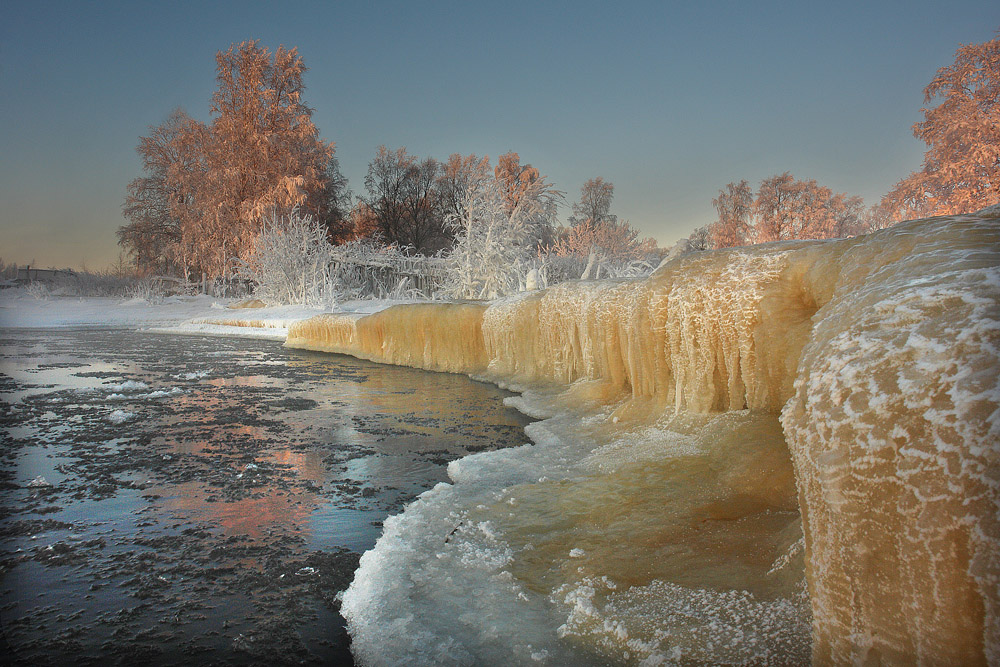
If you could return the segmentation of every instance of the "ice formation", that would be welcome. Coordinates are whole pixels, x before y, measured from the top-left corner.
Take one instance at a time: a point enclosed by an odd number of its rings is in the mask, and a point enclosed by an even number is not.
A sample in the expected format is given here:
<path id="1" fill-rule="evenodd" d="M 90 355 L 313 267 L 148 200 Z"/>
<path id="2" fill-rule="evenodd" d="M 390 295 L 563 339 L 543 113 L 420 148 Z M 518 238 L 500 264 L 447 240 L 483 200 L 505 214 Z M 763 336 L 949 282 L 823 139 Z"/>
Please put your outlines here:
<path id="1" fill-rule="evenodd" d="M 648 280 L 576 282 L 490 304 L 429 304 L 396 307 L 374 315 L 315 318 L 290 329 L 287 345 L 352 354 L 389 363 L 480 375 L 527 390 L 520 400 L 551 417 L 527 428 L 536 445 L 469 457 L 450 466 L 453 485 L 440 485 L 386 524 L 385 536 L 365 558 L 344 603 L 357 654 L 367 665 L 400 662 L 618 662 L 652 664 L 680 662 L 795 662 L 804 648 L 795 627 L 811 624 L 811 655 L 814 663 L 1000 664 L 1000 207 L 973 214 L 912 221 L 867 236 L 833 241 L 785 243 L 686 255 L 665 263 Z M 803 559 L 808 595 L 796 588 L 795 564 Z"/>

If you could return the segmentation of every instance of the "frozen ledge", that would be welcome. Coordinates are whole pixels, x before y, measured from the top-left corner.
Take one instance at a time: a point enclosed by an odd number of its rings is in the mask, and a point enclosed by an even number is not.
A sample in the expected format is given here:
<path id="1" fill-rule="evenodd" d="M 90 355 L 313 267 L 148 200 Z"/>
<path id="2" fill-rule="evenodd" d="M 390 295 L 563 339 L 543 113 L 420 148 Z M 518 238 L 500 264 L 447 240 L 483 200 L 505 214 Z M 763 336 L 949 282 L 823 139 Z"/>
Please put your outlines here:
<path id="1" fill-rule="evenodd" d="M 779 413 L 795 472 L 806 547 L 806 573 L 813 616 L 813 658 L 815 663 L 972 664 L 1000 662 L 1000 424 L 1000 224 L 996 207 L 976 214 L 913 221 L 863 237 L 827 242 L 791 242 L 681 256 L 660 267 L 649 279 L 632 282 L 577 282 L 493 304 L 429 304 L 398 306 L 370 316 L 322 316 L 291 325 L 286 346 L 351 354 L 380 362 L 493 377 L 522 385 L 591 381 L 589 398 L 622 405 L 609 418 L 634 423 L 672 411 L 713 412 L 751 408 Z"/>

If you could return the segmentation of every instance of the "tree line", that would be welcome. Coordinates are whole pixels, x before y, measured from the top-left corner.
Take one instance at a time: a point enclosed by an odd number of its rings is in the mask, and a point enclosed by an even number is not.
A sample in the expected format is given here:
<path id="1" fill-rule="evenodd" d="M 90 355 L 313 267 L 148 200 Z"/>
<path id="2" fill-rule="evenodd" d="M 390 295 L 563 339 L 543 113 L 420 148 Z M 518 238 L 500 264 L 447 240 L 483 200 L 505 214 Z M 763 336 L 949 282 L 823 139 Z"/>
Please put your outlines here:
<path id="1" fill-rule="evenodd" d="M 322 139 L 312 120 L 312 111 L 303 101 L 305 64 L 296 49 L 280 47 L 273 53 L 251 40 L 216 54 L 218 88 L 210 103 L 211 123 L 200 123 L 178 108 L 140 140 L 138 147 L 144 174 L 129 183 L 122 213 L 128 222 L 118 230 L 118 241 L 131 257 L 140 273 L 223 276 L 251 259 L 266 221 L 287 219 L 293 210 L 318 222 L 334 245 L 368 237 L 418 255 L 453 251 L 470 192 L 482 192 L 484 183 L 494 182 L 509 216 L 525 197 L 535 198 L 530 237 L 520 240 L 535 249 L 565 253 L 582 246 L 588 234 L 608 249 L 655 250 L 655 242 L 638 240 L 638 231 L 609 213 L 614 186 L 599 178 L 586 182 L 574 214 L 572 229 L 561 229 L 556 221 L 557 208 L 564 194 L 548 184 L 543 174 L 512 151 L 500 156 L 493 167 L 488 157 L 454 154 L 444 161 L 410 155 L 405 148 L 391 149 L 381 145 L 368 166 L 363 193 L 355 198 L 340 170 L 333 143 Z"/>
<path id="2" fill-rule="evenodd" d="M 746 180 L 728 183 L 712 201 L 718 217 L 712 225 L 696 232 L 694 241 L 716 249 L 780 240 L 837 238 L 874 231 L 907 219 L 970 212 L 1000 202 L 1000 37 L 983 43 L 960 46 L 954 64 L 941 68 L 924 91 L 926 105 L 938 100 L 938 105 L 922 109 L 924 120 L 913 125 L 914 136 L 928 145 L 922 168 L 903 179 L 876 204 L 867 209 L 860 197 L 837 193 L 813 180 L 797 180 L 788 172 L 763 179 L 755 193 Z"/>
<path id="3" fill-rule="evenodd" d="M 370 238 L 413 254 L 456 253 L 471 237 L 496 242 L 471 228 L 492 226 L 469 217 L 470 206 L 495 221 L 499 211 L 508 218 L 497 229 L 518 229 L 508 240 L 523 259 L 525 248 L 546 257 L 629 261 L 654 258 L 660 254 L 653 239 L 641 239 L 633 226 L 611 213 L 614 185 L 597 176 L 584 183 L 566 228 L 556 223 L 557 208 L 566 196 L 514 151 L 501 155 L 494 166 L 488 157 L 454 154 L 444 161 L 410 155 L 405 148 L 379 147 L 368 166 L 362 195 L 352 194 L 337 162 L 334 143 L 322 139 L 303 100 L 305 64 L 296 49 L 279 48 L 273 53 L 251 40 L 217 53 L 217 89 L 210 102 L 211 122 L 203 123 L 176 109 L 138 144 L 144 174 L 129 183 L 122 213 L 128 222 L 118 230 L 118 240 L 141 273 L 229 275 L 238 264 L 250 261 L 266 220 L 284 220 L 294 211 L 318 221 L 331 244 Z M 927 105 L 940 98 L 939 105 L 923 109 L 925 120 L 914 125 L 914 135 L 929 145 L 922 168 L 901 181 L 877 204 L 867 209 L 860 197 L 836 192 L 810 179 L 798 180 L 789 171 L 763 179 L 754 191 L 746 180 L 727 184 L 712 201 L 718 219 L 692 236 L 693 247 L 729 247 L 779 240 L 852 236 L 915 217 L 970 211 L 1000 201 L 1000 37 L 981 44 L 961 46 L 952 65 L 940 69 L 924 92 Z M 564 262 L 567 277 L 580 266 Z"/>

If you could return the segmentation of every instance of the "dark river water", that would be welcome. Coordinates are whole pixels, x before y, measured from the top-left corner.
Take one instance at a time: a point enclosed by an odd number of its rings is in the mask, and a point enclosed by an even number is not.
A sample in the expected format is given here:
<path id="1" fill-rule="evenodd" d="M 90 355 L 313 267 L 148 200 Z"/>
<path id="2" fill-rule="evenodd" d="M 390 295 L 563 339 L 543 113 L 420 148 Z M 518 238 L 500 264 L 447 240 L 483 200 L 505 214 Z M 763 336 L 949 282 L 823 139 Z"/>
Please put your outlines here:
<path id="1" fill-rule="evenodd" d="M 374 364 L 347 357 L 289 350 L 272 341 L 159 335 L 125 330 L 0 330 L 0 650 L 4 664 L 352 664 L 337 595 L 351 582 L 360 554 L 374 545 L 385 517 L 446 478 L 446 463 L 469 453 L 523 444 L 526 418 L 501 404 L 506 392 L 464 377 Z"/>

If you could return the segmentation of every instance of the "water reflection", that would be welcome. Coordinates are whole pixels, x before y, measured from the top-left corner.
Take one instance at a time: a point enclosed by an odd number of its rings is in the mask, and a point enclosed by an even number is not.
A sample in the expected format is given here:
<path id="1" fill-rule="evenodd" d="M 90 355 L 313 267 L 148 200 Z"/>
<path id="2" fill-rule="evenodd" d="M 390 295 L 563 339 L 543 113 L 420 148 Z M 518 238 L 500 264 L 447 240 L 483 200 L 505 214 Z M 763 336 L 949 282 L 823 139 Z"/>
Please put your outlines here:
<path id="1" fill-rule="evenodd" d="M 0 463 L 0 620 L 13 653 L 23 660 L 49 663 L 73 660 L 193 664 L 262 661 L 283 664 L 315 659 L 332 664 L 349 660 L 335 595 L 350 581 L 359 553 L 375 544 L 383 518 L 446 477 L 444 464 L 469 452 L 524 443 L 524 418 L 502 406 L 503 391 L 462 377 L 382 366 L 343 357 L 288 350 L 267 341 L 163 337 L 124 330 L 0 332 L 0 433 L 3 439 Z"/>

